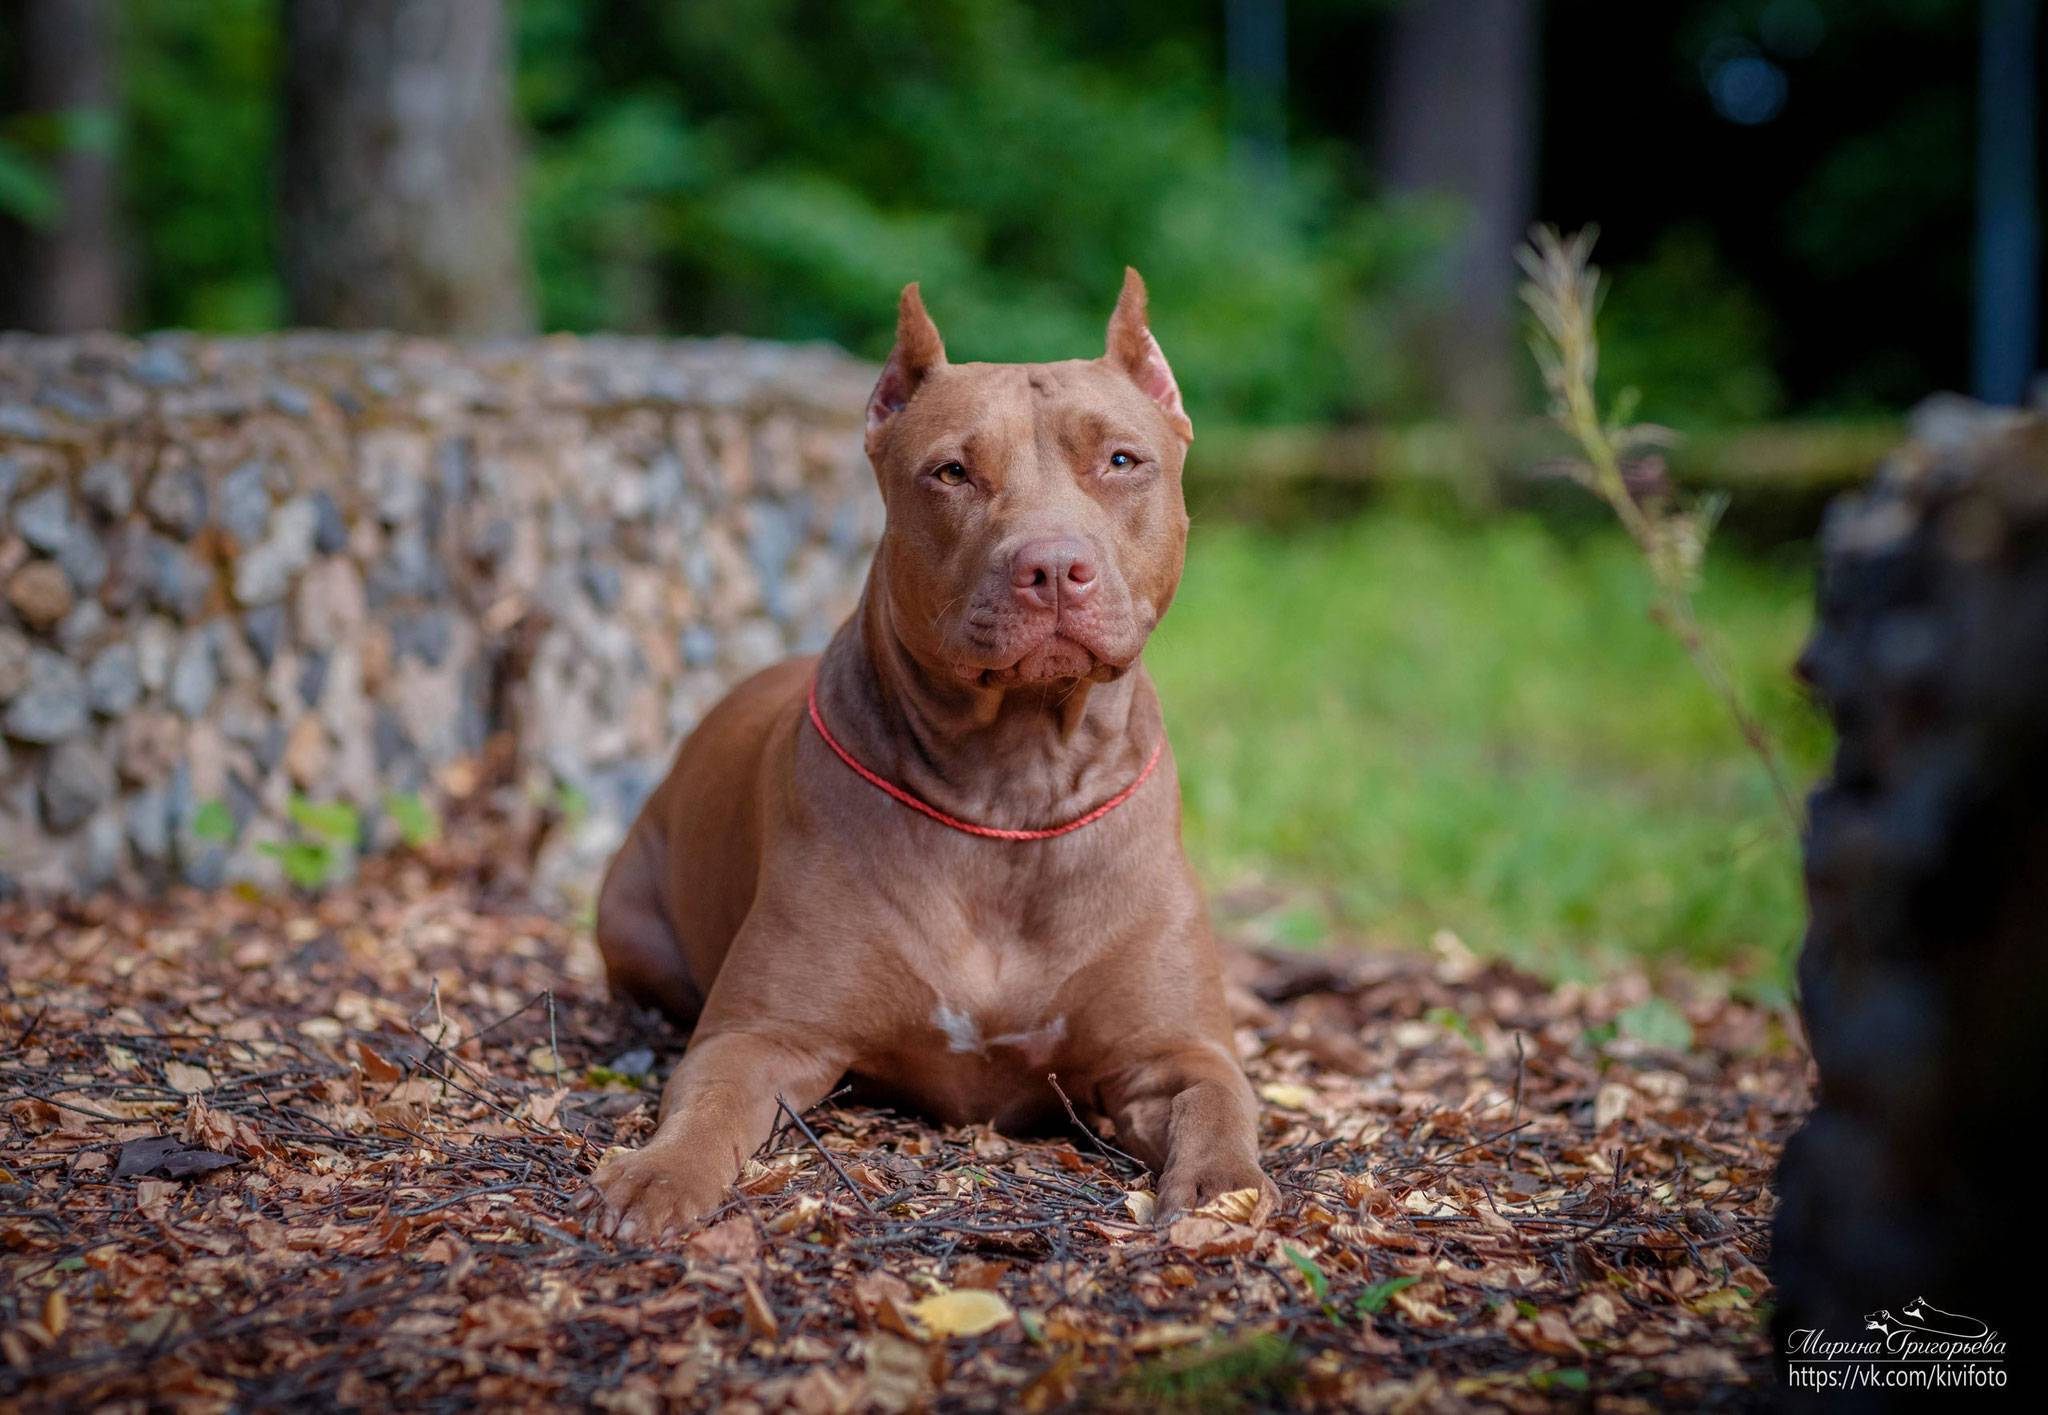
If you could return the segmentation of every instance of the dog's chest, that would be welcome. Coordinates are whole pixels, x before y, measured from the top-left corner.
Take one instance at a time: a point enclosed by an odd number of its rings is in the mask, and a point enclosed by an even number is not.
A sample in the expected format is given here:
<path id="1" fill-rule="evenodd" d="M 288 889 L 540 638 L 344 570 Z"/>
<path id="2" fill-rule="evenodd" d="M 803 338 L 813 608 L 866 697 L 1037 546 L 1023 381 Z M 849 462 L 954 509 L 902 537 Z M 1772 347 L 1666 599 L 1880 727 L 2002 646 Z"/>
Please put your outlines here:
<path id="1" fill-rule="evenodd" d="M 1073 975 L 1070 961 L 1034 942 L 963 935 L 947 939 L 925 938 L 915 965 L 900 977 L 902 994 L 886 1032 L 856 1070 L 935 1115 L 954 1122 L 1017 1120 L 1057 1103 L 1046 1074 L 1064 1069 L 1070 1061 L 1079 1019 L 1066 992 Z"/>
<path id="2" fill-rule="evenodd" d="M 1031 1066 L 1051 1063 L 1067 1034 L 1066 1015 L 1055 1012 L 1038 1025 L 1020 1030 L 994 1030 L 1013 1024 L 1006 1011 L 985 1024 L 983 1015 L 967 1009 L 956 1009 L 942 1000 L 934 1006 L 929 1021 L 944 1040 L 949 1054 L 993 1058 L 996 1053 L 1015 1053 L 1018 1060 Z"/>
<path id="3" fill-rule="evenodd" d="M 923 1020 L 932 1043 L 948 1055 L 1042 1066 L 1055 1058 L 1070 1026 L 1061 997 L 1072 975 L 1072 962 L 1061 947 L 1043 941 L 969 935 L 933 952 L 921 978 L 931 1001 Z"/>

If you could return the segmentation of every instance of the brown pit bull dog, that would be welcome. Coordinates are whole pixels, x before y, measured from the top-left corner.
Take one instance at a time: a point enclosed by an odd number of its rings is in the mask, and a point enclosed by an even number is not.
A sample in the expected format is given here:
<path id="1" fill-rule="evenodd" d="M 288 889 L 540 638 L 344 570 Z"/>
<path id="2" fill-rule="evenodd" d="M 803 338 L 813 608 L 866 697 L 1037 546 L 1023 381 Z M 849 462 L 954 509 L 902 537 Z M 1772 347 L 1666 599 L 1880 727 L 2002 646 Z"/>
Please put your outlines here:
<path id="1" fill-rule="evenodd" d="M 615 993 L 695 1024 L 692 1040 L 663 1093 L 658 1128 L 642 1149 L 610 1159 L 593 1178 L 604 1225 L 626 1239 L 659 1240 L 715 1209 L 747 1156 L 769 1137 L 779 1098 L 802 1112 L 851 1076 L 866 1094 L 905 1103 L 941 1121 L 1027 1128 L 1059 1118 L 1059 1091 L 1113 1120 L 1116 1143 L 1156 1169 L 1162 1218 L 1235 1190 L 1256 1189 L 1261 1217 L 1278 1196 L 1258 1164 L 1255 1100 L 1238 1062 L 1204 902 L 1181 848 L 1177 778 L 1155 692 L 1138 655 L 1178 588 L 1188 526 L 1180 478 L 1192 431 L 1174 378 L 1146 323 L 1144 285 L 1128 271 L 1102 358 L 1027 365 L 951 364 L 914 284 L 902 292 L 896 344 L 868 404 L 866 444 L 886 508 L 886 525 L 859 607 L 819 658 L 785 661 L 741 683 L 690 735 L 608 871 L 595 929 Z"/>

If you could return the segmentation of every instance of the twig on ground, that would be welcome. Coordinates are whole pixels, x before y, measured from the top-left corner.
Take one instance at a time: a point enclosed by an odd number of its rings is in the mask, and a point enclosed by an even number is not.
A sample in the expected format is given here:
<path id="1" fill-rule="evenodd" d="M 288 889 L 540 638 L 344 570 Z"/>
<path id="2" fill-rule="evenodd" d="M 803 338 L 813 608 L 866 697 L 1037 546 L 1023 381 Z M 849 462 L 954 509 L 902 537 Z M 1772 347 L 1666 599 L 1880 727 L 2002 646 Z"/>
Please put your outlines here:
<path id="1" fill-rule="evenodd" d="M 776 1097 L 777 1106 L 790 1120 L 867 1212 L 875 1212 L 873 1205 L 865 1191 L 855 1183 L 838 1161 L 824 1146 L 816 1134 L 779 1092 Z"/>
<path id="2" fill-rule="evenodd" d="M 1047 1073 L 1047 1080 L 1058 1097 L 1072 1125 L 1098 1150 L 1136 1166 L 1142 1171 L 1145 1167 L 1142 1161 L 1104 1140 L 1090 1127 L 1084 1123 L 1068 1096 L 1059 1084 L 1056 1073 Z"/>

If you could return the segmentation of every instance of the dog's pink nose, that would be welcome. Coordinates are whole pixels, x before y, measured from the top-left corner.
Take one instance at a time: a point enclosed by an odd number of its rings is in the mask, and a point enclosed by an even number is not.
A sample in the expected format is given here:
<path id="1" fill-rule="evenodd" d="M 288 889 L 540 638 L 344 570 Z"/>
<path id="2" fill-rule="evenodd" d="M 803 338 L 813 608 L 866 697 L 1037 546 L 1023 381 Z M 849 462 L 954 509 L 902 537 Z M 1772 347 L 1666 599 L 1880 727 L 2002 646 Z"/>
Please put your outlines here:
<path id="1" fill-rule="evenodd" d="M 1077 537 L 1051 537 L 1030 541 L 1019 547 L 1013 556 L 1011 580 L 1017 597 L 1028 605 L 1052 610 L 1064 603 L 1073 605 L 1093 593 L 1097 577 L 1088 545 Z"/>

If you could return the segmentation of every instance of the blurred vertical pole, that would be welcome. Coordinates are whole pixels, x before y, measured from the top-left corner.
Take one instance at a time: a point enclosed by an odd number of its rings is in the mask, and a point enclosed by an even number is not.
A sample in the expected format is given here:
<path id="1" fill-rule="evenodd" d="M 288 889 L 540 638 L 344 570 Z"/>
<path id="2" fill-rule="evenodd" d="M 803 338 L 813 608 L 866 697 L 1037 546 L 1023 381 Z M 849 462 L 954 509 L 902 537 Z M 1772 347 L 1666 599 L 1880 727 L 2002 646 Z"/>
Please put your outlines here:
<path id="1" fill-rule="evenodd" d="M 122 257 L 112 134 L 111 10 L 109 0 L 21 0 L 10 7 L 16 18 L 18 79 L 3 106 L 47 124 L 50 173 L 58 205 L 44 223 L 14 222 L 0 257 L 10 269 L 0 296 L 0 324 L 49 334 L 118 327 L 123 317 Z"/>
<path id="2" fill-rule="evenodd" d="M 2041 291 L 2037 123 L 2038 50 L 2042 42 L 2038 0 L 1982 0 L 1978 153 L 1978 215 L 1973 380 L 1977 396 L 1989 403 L 2014 404 L 2023 401 L 2037 362 Z"/>
<path id="3" fill-rule="evenodd" d="M 1241 165 L 1262 177 L 1284 177 L 1286 161 L 1286 0 L 1226 0 L 1225 25 L 1226 78 L 1233 149 Z"/>
<path id="4" fill-rule="evenodd" d="M 505 0 L 284 0 L 285 104 L 281 184 L 283 265 L 291 316 L 295 323 L 347 329 L 379 328 L 452 336 L 496 336 L 528 332 L 534 324 L 533 297 L 523 238 L 518 144 L 512 110 L 510 41 Z"/>
<path id="5" fill-rule="evenodd" d="M 1516 406 L 1517 358 L 1514 251 L 1524 238 L 1532 212 L 1539 115 L 1536 102 L 1540 0 L 1409 0 L 1391 16 L 1389 55 L 1377 121 L 1382 174 L 1395 191 L 1446 197 L 1458 205 L 1463 220 L 1449 268 L 1451 286 L 1447 308 L 1418 331 L 1431 381 L 1450 412 L 1483 426 L 1500 423 Z"/>

